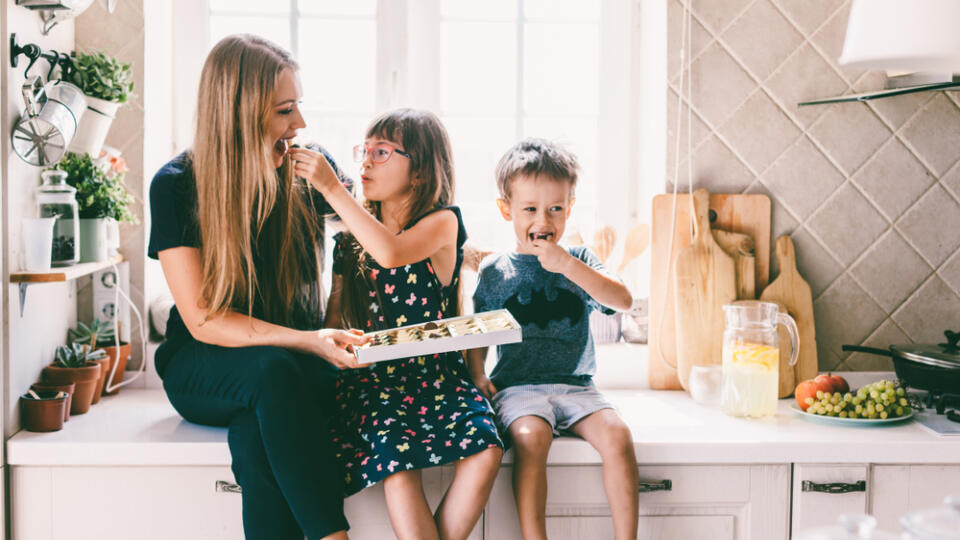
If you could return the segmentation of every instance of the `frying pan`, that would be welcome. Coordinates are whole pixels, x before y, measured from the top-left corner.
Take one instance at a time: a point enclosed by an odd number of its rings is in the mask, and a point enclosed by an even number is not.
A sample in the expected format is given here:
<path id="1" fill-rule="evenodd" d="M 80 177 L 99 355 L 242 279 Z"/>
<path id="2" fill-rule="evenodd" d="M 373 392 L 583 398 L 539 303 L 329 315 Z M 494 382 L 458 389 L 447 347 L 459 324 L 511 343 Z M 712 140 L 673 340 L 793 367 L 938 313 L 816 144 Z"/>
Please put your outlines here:
<path id="1" fill-rule="evenodd" d="M 909 387 L 930 392 L 960 394 L 960 341 L 960 332 L 944 331 L 947 342 L 934 345 L 915 344 L 895 345 L 890 346 L 889 350 L 863 346 L 843 345 L 841 350 L 860 352 L 892 357 L 896 374 L 901 383 Z"/>

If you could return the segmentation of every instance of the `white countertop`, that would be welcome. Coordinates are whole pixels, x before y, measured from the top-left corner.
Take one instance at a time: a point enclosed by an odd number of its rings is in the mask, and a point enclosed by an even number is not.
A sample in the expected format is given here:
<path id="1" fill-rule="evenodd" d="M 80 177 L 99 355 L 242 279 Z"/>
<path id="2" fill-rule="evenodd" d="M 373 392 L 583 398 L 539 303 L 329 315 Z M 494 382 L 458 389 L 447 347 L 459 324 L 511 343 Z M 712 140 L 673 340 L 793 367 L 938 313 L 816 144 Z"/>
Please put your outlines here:
<path id="1" fill-rule="evenodd" d="M 880 427 L 855 427 L 824 425 L 810 421 L 789 410 L 792 399 L 781 400 L 779 415 L 763 419 L 747 419 L 728 417 L 718 409 L 696 405 L 684 391 L 605 390 L 630 425 L 635 441 L 638 461 L 643 464 L 726 463 L 960 463 L 960 437 L 939 437 L 912 421 Z M 86 414 L 72 417 L 59 432 L 42 434 L 21 431 L 7 442 L 7 461 L 10 466 L 91 465 L 229 465 L 231 461 L 226 441 L 226 429 L 205 427 L 188 423 L 178 416 L 160 389 L 125 389 L 115 396 L 105 397 Z M 554 442 L 549 458 L 550 464 L 588 464 L 601 462 L 598 453 L 583 440 L 565 436 Z M 512 461 L 509 452 L 503 461 Z"/>

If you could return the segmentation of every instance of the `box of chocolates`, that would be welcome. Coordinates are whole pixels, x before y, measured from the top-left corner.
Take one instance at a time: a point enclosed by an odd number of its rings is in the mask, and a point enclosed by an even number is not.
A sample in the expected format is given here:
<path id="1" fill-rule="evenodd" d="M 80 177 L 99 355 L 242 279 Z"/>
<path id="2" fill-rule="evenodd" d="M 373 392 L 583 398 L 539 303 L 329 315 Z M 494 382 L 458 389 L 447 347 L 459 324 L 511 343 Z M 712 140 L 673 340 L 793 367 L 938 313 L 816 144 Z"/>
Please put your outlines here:
<path id="1" fill-rule="evenodd" d="M 520 342 L 522 338 L 520 325 L 506 309 L 492 311 L 410 325 L 366 334 L 371 340 L 363 346 L 354 348 L 354 352 L 360 364 L 365 364 L 388 360 L 470 349 L 503 344 Z"/>

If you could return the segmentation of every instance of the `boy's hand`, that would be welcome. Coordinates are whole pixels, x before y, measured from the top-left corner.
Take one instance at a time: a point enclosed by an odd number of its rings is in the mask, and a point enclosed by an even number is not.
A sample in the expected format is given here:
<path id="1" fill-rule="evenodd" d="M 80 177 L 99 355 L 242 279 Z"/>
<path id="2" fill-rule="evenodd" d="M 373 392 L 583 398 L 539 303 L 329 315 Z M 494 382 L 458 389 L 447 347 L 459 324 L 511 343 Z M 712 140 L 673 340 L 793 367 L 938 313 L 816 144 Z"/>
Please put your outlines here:
<path id="1" fill-rule="evenodd" d="M 565 249 L 556 243 L 543 240 L 535 240 L 530 243 L 532 253 L 537 256 L 542 267 L 549 272 L 564 274 L 569 268 L 570 264 L 574 259 L 572 255 Z"/>
<path id="2" fill-rule="evenodd" d="M 338 177 L 330 165 L 322 154 L 305 148 L 291 148 L 289 152 L 294 162 L 294 175 L 305 179 L 316 189 L 322 193 L 326 194 L 340 184 Z"/>
<path id="3" fill-rule="evenodd" d="M 491 399 L 498 391 L 490 379 L 484 374 L 474 374 L 472 377 L 477 388 L 487 399 Z"/>

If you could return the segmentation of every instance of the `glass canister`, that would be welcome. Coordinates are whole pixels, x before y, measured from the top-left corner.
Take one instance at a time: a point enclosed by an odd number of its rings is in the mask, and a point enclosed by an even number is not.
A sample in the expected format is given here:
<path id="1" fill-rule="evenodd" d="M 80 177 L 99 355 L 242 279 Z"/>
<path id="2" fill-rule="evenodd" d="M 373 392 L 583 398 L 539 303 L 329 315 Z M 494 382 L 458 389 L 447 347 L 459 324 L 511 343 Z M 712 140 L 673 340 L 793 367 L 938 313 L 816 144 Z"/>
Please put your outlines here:
<path id="1" fill-rule="evenodd" d="M 788 329 L 792 346 L 791 366 L 797 362 L 799 338 L 796 323 L 790 315 L 779 312 L 778 304 L 753 300 L 735 302 L 723 306 L 726 321 L 722 347 L 721 408 L 729 415 L 736 416 L 762 417 L 777 413 L 780 357 L 777 324 L 784 324 Z"/>
<path id="2" fill-rule="evenodd" d="M 76 199 L 76 189 L 66 183 L 67 172 L 58 170 L 47 170 L 40 173 L 43 181 L 37 190 L 36 196 L 39 213 L 39 217 L 55 217 L 52 251 L 52 266 L 69 266 L 79 262 L 79 226 L 78 205 Z"/>

